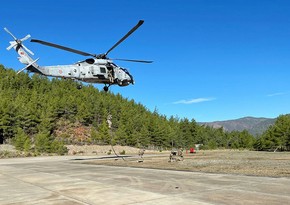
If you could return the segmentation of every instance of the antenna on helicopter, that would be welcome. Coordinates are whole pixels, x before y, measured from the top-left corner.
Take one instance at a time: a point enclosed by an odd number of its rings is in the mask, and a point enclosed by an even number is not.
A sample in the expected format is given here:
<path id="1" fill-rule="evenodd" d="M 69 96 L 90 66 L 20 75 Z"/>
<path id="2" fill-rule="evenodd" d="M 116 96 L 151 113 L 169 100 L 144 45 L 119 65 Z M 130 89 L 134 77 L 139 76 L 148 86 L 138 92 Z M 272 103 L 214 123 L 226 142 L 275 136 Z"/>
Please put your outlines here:
<path id="1" fill-rule="evenodd" d="M 11 50 L 9 49 L 13 48 L 17 46 L 22 46 L 26 51 L 32 55 L 34 55 L 34 53 L 25 46 L 24 45 L 22 42 L 26 40 L 32 36 L 29 34 L 24 37 L 25 38 L 20 39 L 17 39 L 6 27 L 4 29 L 7 33 L 11 35 L 14 40 L 15 41 L 10 41 L 9 44 L 10 42 L 10 46 L 7 47 L 7 50 Z"/>

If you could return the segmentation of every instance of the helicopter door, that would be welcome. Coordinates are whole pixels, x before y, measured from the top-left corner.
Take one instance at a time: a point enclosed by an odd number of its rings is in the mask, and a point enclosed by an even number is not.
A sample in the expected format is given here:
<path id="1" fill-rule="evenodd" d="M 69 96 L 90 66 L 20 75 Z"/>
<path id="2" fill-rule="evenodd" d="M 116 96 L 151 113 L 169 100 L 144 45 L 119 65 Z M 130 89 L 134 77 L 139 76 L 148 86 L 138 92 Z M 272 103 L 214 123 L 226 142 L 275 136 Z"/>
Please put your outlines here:
<path id="1" fill-rule="evenodd" d="M 73 66 L 72 70 L 71 71 L 72 76 L 76 78 L 79 78 L 80 76 L 80 70 L 79 66 Z"/>

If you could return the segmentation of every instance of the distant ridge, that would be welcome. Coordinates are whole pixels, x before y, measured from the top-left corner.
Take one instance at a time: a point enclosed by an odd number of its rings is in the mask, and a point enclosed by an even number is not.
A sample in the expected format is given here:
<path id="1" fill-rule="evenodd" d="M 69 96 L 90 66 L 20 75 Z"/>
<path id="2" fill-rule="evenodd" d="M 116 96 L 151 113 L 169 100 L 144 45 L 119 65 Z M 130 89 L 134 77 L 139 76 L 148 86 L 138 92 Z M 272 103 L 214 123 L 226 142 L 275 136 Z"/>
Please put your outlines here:
<path id="1" fill-rule="evenodd" d="M 261 118 L 249 117 L 245 117 L 237 119 L 224 121 L 204 122 L 200 122 L 199 124 L 211 126 L 215 128 L 218 128 L 222 127 L 227 131 L 233 131 L 235 130 L 238 131 L 248 130 L 251 134 L 256 135 L 262 134 L 265 130 L 266 131 L 269 126 L 275 123 L 276 118 L 267 118 L 259 117 Z"/>

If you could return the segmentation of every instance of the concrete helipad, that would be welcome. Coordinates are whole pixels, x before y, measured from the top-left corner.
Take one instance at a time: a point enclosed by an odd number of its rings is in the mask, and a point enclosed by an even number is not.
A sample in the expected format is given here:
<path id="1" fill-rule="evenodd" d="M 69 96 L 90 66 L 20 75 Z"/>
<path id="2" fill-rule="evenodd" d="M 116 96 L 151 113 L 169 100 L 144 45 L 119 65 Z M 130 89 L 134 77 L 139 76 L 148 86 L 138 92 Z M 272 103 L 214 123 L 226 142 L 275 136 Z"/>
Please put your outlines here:
<path id="1" fill-rule="evenodd" d="M 125 204 L 167 204 L 183 205 L 192 204 L 280 204 L 289 204 L 290 200 L 290 178 L 277 178 L 214 174 L 160 170 L 134 168 L 114 167 L 83 164 L 83 159 L 90 160 L 89 157 L 38 157 L 36 158 L 8 159 L 0 159 L 0 205 L 29 204 L 55 204 L 59 205 L 84 204 L 108 204 L 112 205 Z"/>

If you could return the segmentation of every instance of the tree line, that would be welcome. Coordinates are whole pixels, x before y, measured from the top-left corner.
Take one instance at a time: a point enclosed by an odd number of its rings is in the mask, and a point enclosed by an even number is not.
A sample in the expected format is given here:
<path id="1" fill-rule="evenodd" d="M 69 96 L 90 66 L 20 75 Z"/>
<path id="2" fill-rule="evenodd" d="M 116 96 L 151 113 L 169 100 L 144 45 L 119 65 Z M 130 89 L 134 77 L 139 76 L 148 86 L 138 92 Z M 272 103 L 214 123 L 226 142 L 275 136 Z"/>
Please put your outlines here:
<path id="1" fill-rule="evenodd" d="M 262 151 L 268 150 L 277 151 L 275 150 L 285 151 L 289 151 L 290 149 L 290 115 L 288 114 L 286 115 L 281 115 L 276 119 L 275 123 L 268 128 L 262 135 L 258 137 L 253 145 L 253 148 L 257 150 L 264 150 Z"/>
<path id="2" fill-rule="evenodd" d="M 152 112 L 143 105 L 132 100 L 127 99 L 118 94 L 100 91 L 92 85 L 85 85 L 81 90 L 77 90 L 77 82 L 63 79 L 49 78 L 35 74 L 30 77 L 28 73 L 21 73 L 17 75 L 15 71 L 0 65 L 0 143 L 14 143 L 17 149 L 25 151 L 33 150 L 40 153 L 45 152 L 62 154 L 66 152 L 64 144 L 115 144 L 146 148 L 152 148 L 161 150 L 181 147 L 186 148 L 192 147 L 196 144 L 202 144 L 204 149 L 228 148 L 233 149 L 251 149 L 264 150 L 275 145 L 285 148 L 289 145 L 290 138 L 288 134 L 290 123 L 289 116 L 282 116 L 283 120 L 277 120 L 278 124 L 270 128 L 258 139 L 245 130 L 241 132 L 235 131 L 227 132 L 220 128 L 216 129 L 208 126 L 199 125 L 194 119 L 190 120 L 186 118 L 181 119 L 175 116 L 167 117 L 156 110 Z M 110 129 L 107 120 L 111 116 L 112 125 Z"/>

